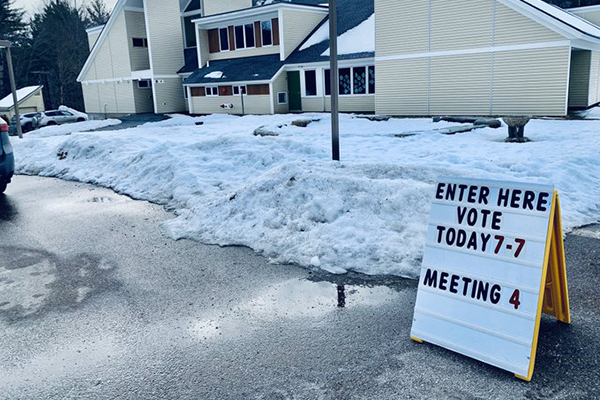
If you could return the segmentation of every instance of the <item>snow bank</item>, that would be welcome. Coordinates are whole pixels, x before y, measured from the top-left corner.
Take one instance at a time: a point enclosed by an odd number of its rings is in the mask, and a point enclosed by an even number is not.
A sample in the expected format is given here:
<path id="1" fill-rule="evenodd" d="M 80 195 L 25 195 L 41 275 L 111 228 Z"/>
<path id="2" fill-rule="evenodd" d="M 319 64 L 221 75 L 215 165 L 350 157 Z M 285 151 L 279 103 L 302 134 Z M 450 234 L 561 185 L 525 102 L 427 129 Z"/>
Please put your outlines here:
<path id="1" fill-rule="evenodd" d="M 320 120 L 302 128 L 288 125 L 298 117 L 291 115 L 238 117 L 219 115 L 197 118 L 177 116 L 173 119 L 126 130 L 50 137 L 28 136 L 14 143 L 18 172 L 58 177 L 103 185 L 134 197 L 168 205 L 177 211 L 177 218 L 165 224 L 166 230 L 176 238 L 193 238 L 208 243 L 224 245 L 246 245 L 278 262 L 290 262 L 335 272 L 351 270 L 371 274 L 394 274 L 414 277 L 418 274 L 434 181 L 438 176 L 447 175 L 556 184 L 562 196 L 564 224 L 567 229 L 598 221 L 600 217 L 600 168 L 598 144 L 599 121 L 534 120 L 527 126 L 527 135 L 534 141 L 527 144 L 504 144 L 505 130 L 484 129 L 452 136 L 441 135 L 433 130 L 452 125 L 423 119 L 393 119 L 387 122 L 374 122 L 348 115 L 341 116 L 341 139 L 342 163 L 330 163 L 329 115 L 309 114 L 304 117 Z M 265 124 L 280 134 L 276 137 L 254 137 L 253 130 Z M 394 134 L 418 132 L 415 136 L 399 139 Z"/>
<path id="2" fill-rule="evenodd" d="M 85 132 L 110 126 L 121 124 L 121 121 L 117 119 L 107 119 L 105 120 L 93 120 L 82 122 L 59 125 L 43 127 L 27 134 L 28 137 L 39 137 L 37 138 L 45 137 L 69 135 L 80 132 Z"/>

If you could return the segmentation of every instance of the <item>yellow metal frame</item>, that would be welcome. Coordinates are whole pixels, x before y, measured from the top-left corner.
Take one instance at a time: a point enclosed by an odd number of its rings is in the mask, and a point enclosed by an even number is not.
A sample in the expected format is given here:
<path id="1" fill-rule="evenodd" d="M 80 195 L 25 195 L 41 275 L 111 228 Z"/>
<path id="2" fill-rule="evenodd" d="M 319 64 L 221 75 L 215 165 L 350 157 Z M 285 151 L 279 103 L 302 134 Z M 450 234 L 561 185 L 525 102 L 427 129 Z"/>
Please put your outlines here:
<path id="1" fill-rule="evenodd" d="M 571 318 L 569 304 L 564 245 L 561 213 L 559 196 L 557 191 L 555 191 L 553 197 L 552 209 L 551 210 L 542 276 L 535 328 L 529 369 L 527 377 L 515 374 L 516 377 L 525 381 L 530 382 L 533 376 L 538 342 L 540 325 L 542 312 L 555 316 L 558 320 L 567 324 L 571 324 Z"/>

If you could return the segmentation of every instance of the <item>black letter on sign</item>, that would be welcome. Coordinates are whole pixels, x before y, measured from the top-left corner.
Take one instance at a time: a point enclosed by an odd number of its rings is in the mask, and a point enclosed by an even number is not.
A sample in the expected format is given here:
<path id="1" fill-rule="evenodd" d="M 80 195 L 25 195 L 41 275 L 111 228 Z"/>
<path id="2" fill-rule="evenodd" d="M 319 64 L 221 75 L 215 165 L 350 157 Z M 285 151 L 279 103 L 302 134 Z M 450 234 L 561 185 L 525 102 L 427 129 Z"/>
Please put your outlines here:
<path id="1" fill-rule="evenodd" d="M 447 286 L 446 286 L 448 282 L 447 278 L 449 277 L 449 274 L 445 272 L 442 272 L 440 277 L 439 288 L 440 289 L 445 291 L 446 289 L 447 291 Z"/>
<path id="2" fill-rule="evenodd" d="M 501 296 L 501 288 L 499 285 L 495 284 L 492 288 L 491 290 L 490 297 L 491 301 L 493 304 L 497 304 L 500 302 Z"/>
<path id="3" fill-rule="evenodd" d="M 456 294 L 458 293 L 458 290 L 456 289 L 458 286 L 459 276 L 455 275 L 452 275 L 450 285 L 450 292 Z"/>
<path id="4" fill-rule="evenodd" d="M 547 210 L 547 206 L 546 208 L 545 205 L 548 204 L 547 198 L 550 196 L 549 193 L 540 193 L 539 198 L 538 196 L 537 210 L 543 212 L 544 212 Z"/>
<path id="5" fill-rule="evenodd" d="M 426 286 L 432 286 L 435 288 L 437 285 L 437 271 L 433 271 L 430 269 L 428 269 L 425 276 L 423 284 Z"/>
<path id="6" fill-rule="evenodd" d="M 441 200 L 443 199 L 443 194 L 444 188 L 446 184 L 444 183 L 439 183 L 438 186 L 436 193 L 436 199 Z"/>
<path id="7" fill-rule="evenodd" d="M 499 230 L 501 229 L 500 225 L 501 221 L 502 213 L 497 211 L 493 213 L 492 224 L 492 229 L 495 230 Z"/>

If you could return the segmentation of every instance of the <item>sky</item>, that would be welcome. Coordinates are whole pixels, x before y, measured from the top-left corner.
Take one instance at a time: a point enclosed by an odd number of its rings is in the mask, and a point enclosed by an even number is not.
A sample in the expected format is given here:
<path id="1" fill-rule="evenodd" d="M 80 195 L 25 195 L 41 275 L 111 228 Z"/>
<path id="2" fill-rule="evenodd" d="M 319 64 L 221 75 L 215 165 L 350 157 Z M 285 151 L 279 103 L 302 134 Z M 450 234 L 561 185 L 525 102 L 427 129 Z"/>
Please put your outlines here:
<path id="1" fill-rule="evenodd" d="M 30 14 L 41 9 L 44 3 L 44 0 L 14 0 L 14 6 L 25 9 Z M 104 0 L 108 8 L 112 9 L 117 0 Z M 87 2 L 87 0 L 77 0 L 78 2 L 82 1 Z"/>

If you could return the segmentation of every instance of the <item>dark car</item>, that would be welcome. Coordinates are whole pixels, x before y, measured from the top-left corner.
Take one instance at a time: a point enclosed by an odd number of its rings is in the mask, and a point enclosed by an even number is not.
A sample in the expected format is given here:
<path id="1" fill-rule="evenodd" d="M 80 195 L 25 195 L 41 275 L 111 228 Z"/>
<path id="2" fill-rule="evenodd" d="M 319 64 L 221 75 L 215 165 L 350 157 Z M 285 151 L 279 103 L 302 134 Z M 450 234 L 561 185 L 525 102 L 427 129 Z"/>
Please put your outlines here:
<path id="1" fill-rule="evenodd" d="M 9 140 L 8 132 L 9 128 L 8 124 L 4 120 L 0 118 L 0 193 L 3 193 L 10 182 L 14 173 L 14 159 L 13 150 Z"/>

